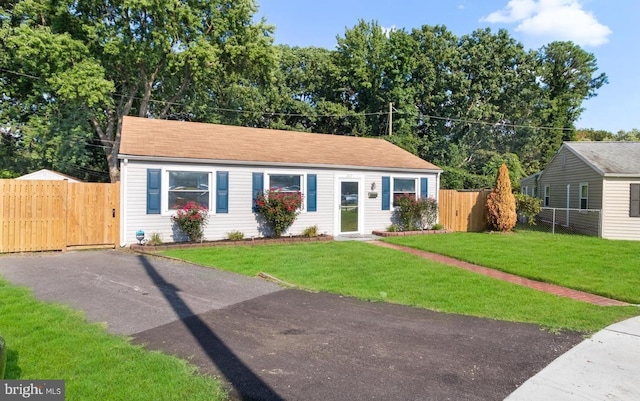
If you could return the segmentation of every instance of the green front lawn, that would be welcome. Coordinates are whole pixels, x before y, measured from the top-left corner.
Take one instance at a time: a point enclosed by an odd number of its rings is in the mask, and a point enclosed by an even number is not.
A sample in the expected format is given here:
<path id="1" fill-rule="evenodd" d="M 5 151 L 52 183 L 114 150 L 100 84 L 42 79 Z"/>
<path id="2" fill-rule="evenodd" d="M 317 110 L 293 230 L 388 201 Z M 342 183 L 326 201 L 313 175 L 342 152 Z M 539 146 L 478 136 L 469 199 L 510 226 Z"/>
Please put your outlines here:
<path id="1" fill-rule="evenodd" d="M 199 248 L 166 250 L 163 254 L 201 264 L 253 276 L 261 271 L 309 290 L 331 292 L 373 301 L 384 301 L 420 307 L 435 310 L 512 321 L 535 323 L 553 329 L 571 329 L 587 332 L 593 332 L 617 321 L 640 314 L 640 310 L 635 307 L 600 307 L 551 295 L 437 263 L 398 251 L 378 247 L 370 244 L 355 241 L 348 242 L 308 243 L 304 244 Z"/>
<path id="2" fill-rule="evenodd" d="M 527 230 L 519 230 L 513 233 L 455 233 L 443 235 L 400 237 L 385 239 L 389 242 L 445 255 L 533 279 L 556 284 L 640 305 L 640 241 L 616 241 L 577 235 L 557 235 Z"/>
<path id="3" fill-rule="evenodd" d="M 0 277 L 0 335 L 6 339 L 8 353 L 5 379 L 40 380 L 65 380 L 65 399 L 69 401 L 138 400 L 199 400 L 206 401 L 225 400 L 226 396 L 220 383 L 210 377 L 199 375 L 193 366 L 182 360 L 156 352 L 145 351 L 142 347 L 130 344 L 125 338 L 108 335 L 100 325 L 86 323 L 82 315 L 66 307 L 41 302 L 35 299 L 28 290 L 10 285 Z"/>

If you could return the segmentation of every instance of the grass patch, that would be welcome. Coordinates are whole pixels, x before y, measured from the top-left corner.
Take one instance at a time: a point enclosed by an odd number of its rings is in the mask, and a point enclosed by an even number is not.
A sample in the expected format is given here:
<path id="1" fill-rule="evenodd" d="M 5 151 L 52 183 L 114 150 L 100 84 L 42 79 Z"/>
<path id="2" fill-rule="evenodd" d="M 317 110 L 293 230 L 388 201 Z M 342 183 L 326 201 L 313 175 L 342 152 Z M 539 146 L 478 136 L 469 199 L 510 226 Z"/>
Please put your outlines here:
<path id="1" fill-rule="evenodd" d="M 180 359 L 157 352 L 150 352 L 129 343 L 125 338 L 109 335 L 98 324 L 87 324 L 82 314 L 60 305 L 49 304 L 37 301 L 27 289 L 12 286 L 0 277 L 0 291 L 2 298 L 0 305 L 0 334 L 6 339 L 8 354 L 5 379 L 65 380 L 66 400 L 92 401 L 113 400 L 208 400 L 225 400 L 226 396 L 220 383 L 209 377 L 198 374 L 195 367 Z"/>
<path id="2" fill-rule="evenodd" d="M 556 284 L 640 305 L 640 241 L 615 241 L 593 237 L 573 235 L 559 235 L 519 229 L 516 233 L 454 233 L 445 235 L 429 236 L 398 237 L 385 239 L 389 242 L 449 256 L 532 279 Z"/>
<path id="3" fill-rule="evenodd" d="M 286 281 L 311 290 L 331 292 L 373 301 L 385 301 L 435 310 L 512 321 L 535 323 L 553 329 L 570 329 L 585 332 L 593 332 L 615 322 L 639 314 L 637 307 L 600 307 L 555 296 L 444 265 L 390 249 L 380 248 L 370 244 L 354 241 L 305 244 L 199 248 L 166 250 L 163 254 L 201 264 L 253 276 L 260 272 L 264 272 Z"/>

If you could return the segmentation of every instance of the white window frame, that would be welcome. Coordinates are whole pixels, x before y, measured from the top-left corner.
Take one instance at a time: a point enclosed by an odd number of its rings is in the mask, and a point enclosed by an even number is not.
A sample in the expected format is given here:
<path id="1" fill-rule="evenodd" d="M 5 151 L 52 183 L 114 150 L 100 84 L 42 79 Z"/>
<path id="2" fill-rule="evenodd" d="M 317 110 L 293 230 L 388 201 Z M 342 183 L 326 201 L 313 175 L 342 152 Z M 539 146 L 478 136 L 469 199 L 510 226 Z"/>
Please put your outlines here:
<path id="1" fill-rule="evenodd" d="M 543 203 L 544 207 L 550 207 L 550 185 L 546 185 L 544 186 Z"/>
<path id="2" fill-rule="evenodd" d="M 395 196 L 396 192 L 395 185 L 395 179 L 411 180 L 415 181 L 414 182 L 414 191 L 416 201 L 419 197 L 420 192 L 419 183 L 419 178 L 414 176 L 391 176 L 391 203 L 392 207 L 398 207 L 394 205 L 395 201 Z M 405 194 L 408 192 L 400 192 Z"/>
<path id="3" fill-rule="evenodd" d="M 189 172 L 208 173 L 209 191 L 209 206 L 208 213 L 211 215 L 215 214 L 216 206 L 215 200 L 216 200 L 215 194 L 217 186 L 216 177 L 216 170 L 209 167 L 182 165 L 168 165 L 162 167 L 161 186 L 161 216 L 171 216 L 175 214 L 176 209 L 170 209 L 169 201 L 169 172 Z"/>
<path id="4" fill-rule="evenodd" d="M 265 171 L 265 178 L 263 184 L 263 191 L 270 190 L 270 182 L 271 176 L 301 176 L 300 185 L 300 192 L 302 195 L 302 203 L 300 209 L 301 213 L 307 213 L 307 173 L 292 171 L 271 170 L 269 171 Z"/>
<path id="5" fill-rule="evenodd" d="M 528 186 L 524 186 L 521 190 L 521 193 L 525 195 L 528 195 Z"/>
<path id="6" fill-rule="evenodd" d="M 584 210 L 589 209 L 589 184 L 585 182 L 579 184 L 579 206 L 578 204 L 579 209 Z M 583 198 L 586 202 L 586 204 L 584 208 L 583 209 L 582 204 Z M 586 188 L 586 197 L 583 196 L 583 188 Z"/>

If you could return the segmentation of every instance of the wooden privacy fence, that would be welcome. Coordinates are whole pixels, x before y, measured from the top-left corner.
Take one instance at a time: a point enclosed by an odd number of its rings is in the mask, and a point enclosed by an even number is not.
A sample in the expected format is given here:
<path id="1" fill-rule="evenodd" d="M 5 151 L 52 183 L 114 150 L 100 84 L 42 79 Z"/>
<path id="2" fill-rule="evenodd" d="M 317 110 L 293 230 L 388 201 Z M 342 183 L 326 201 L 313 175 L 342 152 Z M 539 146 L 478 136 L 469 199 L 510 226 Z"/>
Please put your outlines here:
<path id="1" fill-rule="evenodd" d="M 19 252 L 65 250 L 69 247 L 118 246 L 119 238 L 119 184 L 81 183 L 68 183 L 68 181 L 40 181 L 0 180 L 0 252 Z"/>
<path id="2" fill-rule="evenodd" d="M 484 213 L 487 197 L 491 191 L 468 191 L 446 190 L 439 190 L 439 221 L 445 228 L 453 231 L 478 232 L 485 230 L 486 227 Z"/>

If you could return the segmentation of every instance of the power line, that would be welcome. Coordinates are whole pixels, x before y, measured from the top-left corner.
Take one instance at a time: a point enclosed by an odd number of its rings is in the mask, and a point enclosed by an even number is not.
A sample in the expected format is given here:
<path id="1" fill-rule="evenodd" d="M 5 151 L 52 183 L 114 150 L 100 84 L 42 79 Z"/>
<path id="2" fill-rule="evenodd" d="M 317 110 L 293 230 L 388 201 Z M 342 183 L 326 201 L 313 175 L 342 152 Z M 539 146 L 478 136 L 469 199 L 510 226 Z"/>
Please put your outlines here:
<path id="1" fill-rule="evenodd" d="M 301 113 L 290 113 L 262 111 L 213 107 L 211 110 L 244 114 L 258 114 L 264 116 L 297 117 L 318 118 L 335 118 L 376 116 L 385 115 L 389 116 L 394 113 L 397 115 L 406 115 L 411 113 L 399 111 L 395 109 L 389 112 L 375 112 L 336 114 L 318 114 L 312 115 Z M 495 126 L 511 128 L 516 128 L 540 130 L 563 131 L 571 131 L 574 129 L 568 128 L 562 128 L 547 126 L 539 126 L 475 120 L 457 117 L 447 117 L 424 114 L 419 114 L 423 118 L 425 117 L 431 119 L 482 125 L 489 126 Z M 187 106 L 185 103 L 153 99 L 146 100 L 150 103 L 158 103 L 166 105 Z M 0 70 L 10 73 L 34 79 L 41 79 L 39 77 L 0 67 Z M 115 93 L 111 96 L 123 98 L 128 96 Z M 137 96 L 133 96 L 132 99 L 141 100 L 145 100 L 144 98 Z"/>
<path id="2" fill-rule="evenodd" d="M 13 74 L 30 78 L 38 80 L 40 79 L 39 77 L 23 73 L 11 70 L 6 69 L 2 67 L 0 67 L 0 70 L 5 72 Z"/>

